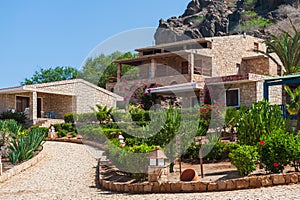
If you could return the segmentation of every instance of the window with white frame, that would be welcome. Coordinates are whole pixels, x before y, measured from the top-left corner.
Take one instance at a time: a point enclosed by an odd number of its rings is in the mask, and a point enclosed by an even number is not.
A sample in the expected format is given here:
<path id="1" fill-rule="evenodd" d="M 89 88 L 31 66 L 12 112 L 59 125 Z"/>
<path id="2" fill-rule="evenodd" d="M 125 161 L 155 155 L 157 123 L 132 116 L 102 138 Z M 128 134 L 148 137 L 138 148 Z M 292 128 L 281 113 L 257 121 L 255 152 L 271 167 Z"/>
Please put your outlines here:
<path id="1" fill-rule="evenodd" d="M 230 89 L 226 90 L 226 106 L 233 107 L 239 107 L 240 105 L 240 89 L 238 88 L 233 88 L 235 89 Z"/>

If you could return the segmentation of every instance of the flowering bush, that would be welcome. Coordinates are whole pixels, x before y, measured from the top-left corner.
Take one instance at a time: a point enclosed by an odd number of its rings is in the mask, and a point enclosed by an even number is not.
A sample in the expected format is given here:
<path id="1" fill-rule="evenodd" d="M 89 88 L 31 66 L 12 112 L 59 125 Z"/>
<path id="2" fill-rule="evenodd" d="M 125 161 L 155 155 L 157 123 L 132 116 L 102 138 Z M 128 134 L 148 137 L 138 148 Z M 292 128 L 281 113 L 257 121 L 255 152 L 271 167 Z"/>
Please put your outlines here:
<path id="1" fill-rule="evenodd" d="M 141 105 L 143 109 L 148 110 L 150 109 L 153 104 L 154 106 L 155 97 L 152 93 L 151 95 L 151 88 L 153 88 L 157 87 L 156 83 L 150 85 L 146 85 L 148 84 L 144 82 L 141 84 L 143 85 L 132 91 L 133 93 L 130 99 L 130 103 L 140 104 Z M 138 86 L 134 87 L 135 88 Z M 139 85 L 138 83 L 137 85 Z"/>
<path id="2" fill-rule="evenodd" d="M 260 101 L 262 102 L 253 103 L 248 112 L 246 112 L 240 116 L 238 123 L 238 138 L 241 144 L 251 145 L 255 145 L 258 143 L 261 136 L 270 134 L 277 130 L 281 129 L 283 130 L 286 128 L 285 121 L 282 117 L 282 111 L 280 107 L 276 105 L 270 105 L 270 103 L 266 101 Z"/>
<path id="3" fill-rule="evenodd" d="M 267 171 L 270 171 L 274 173 L 282 172 L 285 166 L 289 164 L 291 160 L 292 156 L 292 151 L 293 145 L 295 142 L 294 135 L 284 132 L 286 131 L 279 130 L 269 135 L 263 135 L 260 139 L 260 141 L 258 145 L 258 150 L 260 158 L 261 163 L 265 165 Z"/>

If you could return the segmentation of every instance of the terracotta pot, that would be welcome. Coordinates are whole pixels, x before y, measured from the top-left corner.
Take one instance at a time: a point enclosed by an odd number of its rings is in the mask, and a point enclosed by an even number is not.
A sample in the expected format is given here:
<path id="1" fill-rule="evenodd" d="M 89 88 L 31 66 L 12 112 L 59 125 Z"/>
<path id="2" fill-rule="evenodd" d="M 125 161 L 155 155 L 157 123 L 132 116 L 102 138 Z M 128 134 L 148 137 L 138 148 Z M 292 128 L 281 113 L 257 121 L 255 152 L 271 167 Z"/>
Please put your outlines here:
<path id="1" fill-rule="evenodd" d="M 188 168 L 189 169 L 185 169 L 180 176 L 180 181 L 196 181 L 198 180 L 198 176 L 197 173 L 194 169 Z"/>

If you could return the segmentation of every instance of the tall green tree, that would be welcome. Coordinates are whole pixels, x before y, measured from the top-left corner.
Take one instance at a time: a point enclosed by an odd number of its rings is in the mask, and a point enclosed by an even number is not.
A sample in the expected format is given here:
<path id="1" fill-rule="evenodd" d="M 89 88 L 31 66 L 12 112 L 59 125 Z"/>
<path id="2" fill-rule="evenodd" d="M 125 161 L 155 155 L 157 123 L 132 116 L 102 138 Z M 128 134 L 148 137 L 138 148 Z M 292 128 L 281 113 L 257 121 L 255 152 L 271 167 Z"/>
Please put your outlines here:
<path id="1" fill-rule="evenodd" d="M 285 74 L 289 74 L 293 73 L 300 72 L 300 33 L 296 28 L 291 20 L 290 21 L 291 25 L 293 29 L 294 33 L 289 33 L 281 29 L 281 33 L 279 37 L 275 35 L 271 35 L 271 40 L 268 40 L 264 41 L 268 49 L 268 52 L 261 51 L 257 51 L 261 53 L 262 53 L 266 55 L 274 61 L 277 65 L 281 65 L 276 59 L 273 55 L 269 54 L 274 52 L 277 55 L 286 71 L 285 70 Z"/>
<path id="2" fill-rule="evenodd" d="M 53 82 L 57 81 L 74 79 L 76 78 L 78 74 L 78 70 L 76 68 L 65 66 L 56 66 L 58 67 L 45 69 L 43 68 L 38 71 L 35 71 L 34 75 L 30 78 L 25 78 L 25 79 L 22 83 L 21 81 L 21 85 L 28 85 L 42 83 Z"/>
<path id="3" fill-rule="evenodd" d="M 287 109 L 290 114 L 293 115 L 297 114 L 297 123 L 295 131 L 297 134 L 300 129 L 300 87 L 297 87 L 294 91 L 294 92 L 287 86 L 286 85 L 285 90 L 290 97 L 290 102 L 291 103 L 287 104 Z"/>
<path id="4" fill-rule="evenodd" d="M 130 53 L 132 52 L 129 52 L 123 53 L 118 51 L 108 55 L 102 54 L 99 56 L 95 58 L 88 58 L 85 64 L 79 74 L 79 77 L 84 79 L 103 88 L 105 88 L 108 81 L 108 77 L 111 76 L 117 76 L 117 64 L 113 62 L 116 60 L 132 58 L 138 55 Z M 134 69 L 134 67 L 124 65 L 122 70 L 123 74 L 130 70 Z"/>

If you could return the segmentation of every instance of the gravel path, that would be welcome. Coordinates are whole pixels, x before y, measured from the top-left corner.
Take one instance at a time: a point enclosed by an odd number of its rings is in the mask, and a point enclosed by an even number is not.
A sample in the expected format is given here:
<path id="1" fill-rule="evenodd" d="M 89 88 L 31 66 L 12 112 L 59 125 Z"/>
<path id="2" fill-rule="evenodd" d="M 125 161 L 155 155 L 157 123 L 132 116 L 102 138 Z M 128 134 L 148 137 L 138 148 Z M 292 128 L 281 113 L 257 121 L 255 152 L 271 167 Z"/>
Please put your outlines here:
<path id="1" fill-rule="evenodd" d="M 0 185 L 0 199 L 12 200 L 25 199 L 81 199 L 97 199 L 101 200 L 106 199 L 140 199 L 138 200 L 147 199 L 155 200 L 168 199 L 174 199 L 178 200 L 183 199 L 242 199 L 240 200 L 249 199 L 300 199 L 300 185 L 293 185 L 247 190 L 211 193 L 172 194 L 158 194 L 138 195 L 116 194 L 99 190 L 95 186 L 95 169 L 97 162 L 89 152 L 88 148 L 82 145 L 66 143 L 48 142 L 44 144 L 44 150 L 48 154 L 40 163 Z"/>

